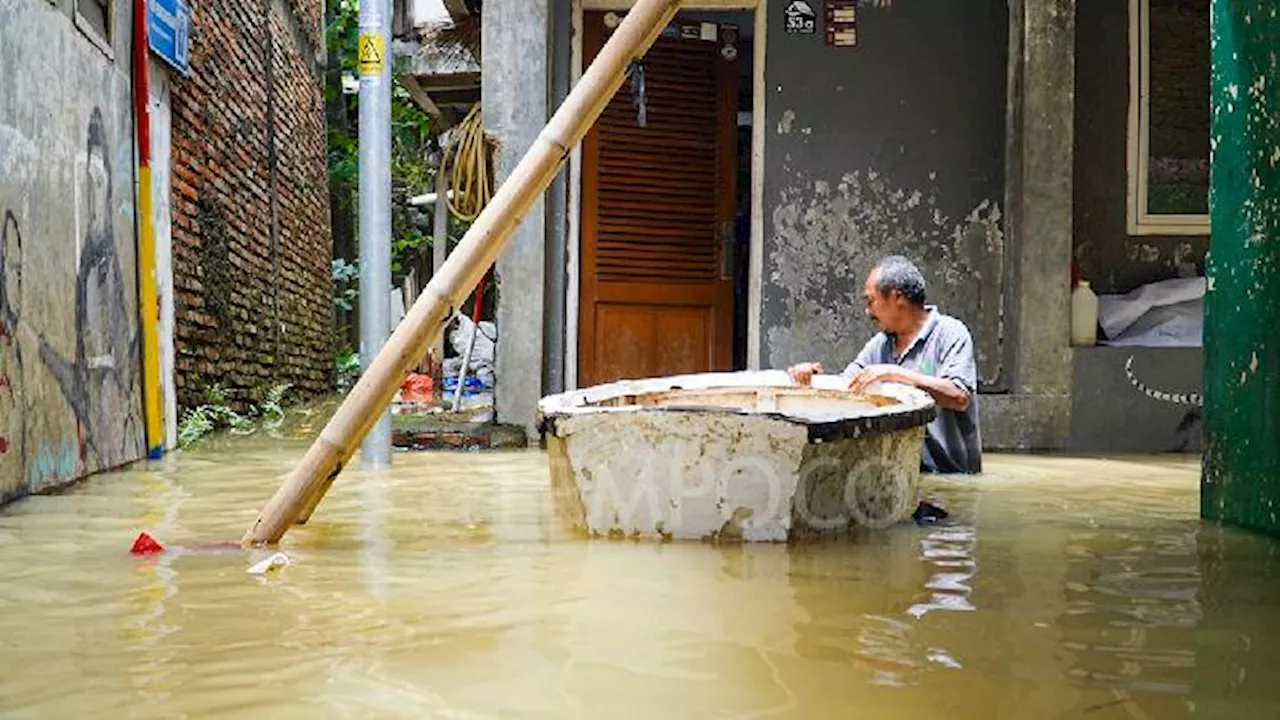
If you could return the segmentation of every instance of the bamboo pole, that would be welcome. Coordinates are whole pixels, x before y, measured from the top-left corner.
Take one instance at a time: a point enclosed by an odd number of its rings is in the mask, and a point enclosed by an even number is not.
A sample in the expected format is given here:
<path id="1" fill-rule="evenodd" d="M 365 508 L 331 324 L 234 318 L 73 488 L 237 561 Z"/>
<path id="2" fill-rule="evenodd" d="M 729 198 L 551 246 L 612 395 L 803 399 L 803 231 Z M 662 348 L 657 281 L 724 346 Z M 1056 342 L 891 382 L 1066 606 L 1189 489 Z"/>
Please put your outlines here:
<path id="1" fill-rule="evenodd" d="M 643 56 L 678 10 L 682 0 L 638 0 L 549 122 L 436 275 L 431 279 L 406 316 L 308 450 L 246 533 L 241 543 L 248 545 L 276 544 L 293 524 L 306 521 L 381 413 L 390 403 L 402 377 L 430 341 L 443 331 L 454 310 L 491 267 L 531 205 L 542 196 L 572 149 L 581 141 L 625 80 L 625 71 L 632 59 Z"/>

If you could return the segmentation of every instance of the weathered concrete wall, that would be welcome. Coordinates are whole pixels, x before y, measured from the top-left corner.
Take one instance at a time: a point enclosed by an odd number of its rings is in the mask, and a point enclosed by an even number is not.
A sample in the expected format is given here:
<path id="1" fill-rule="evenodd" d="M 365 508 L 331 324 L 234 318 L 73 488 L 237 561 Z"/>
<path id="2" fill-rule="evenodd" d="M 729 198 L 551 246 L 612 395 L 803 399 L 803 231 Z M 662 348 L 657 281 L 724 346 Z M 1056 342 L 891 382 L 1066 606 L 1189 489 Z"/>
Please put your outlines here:
<path id="1" fill-rule="evenodd" d="M 70 0 L 0 0 L 0 65 L 6 72 L 0 99 L 0 361 L 0 502 L 138 459 L 143 454 L 143 440 L 134 223 L 134 139 L 130 87 L 130 2 L 115 2 L 113 37 L 102 43 L 89 39 L 93 29 L 77 27 Z"/>
<path id="2" fill-rule="evenodd" d="M 203 401 L 203 389 L 217 382 L 238 402 L 275 383 L 292 383 L 300 394 L 319 394 L 333 388 L 332 242 L 328 194 L 320 0 L 270 0 L 248 3 L 231 0 L 205 0 L 193 6 L 191 78 L 172 77 L 172 227 L 178 403 L 186 408 Z"/>
<path id="3" fill-rule="evenodd" d="M 549 49 L 549 0 L 488 0 L 483 7 L 482 36 L 482 98 L 485 128 L 499 143 L 495 165 L 495 181 L 503 182 L 536 139 L 548 119 Z M 546 250 L 545 201 L 540 198 L 530 209 L 498 261 L 496 271 L 500 285 L 497 315 L 498 340 L 496 351 L 496 410 L 499 421 L 525 426 L 532 434 L 537 404 L 543 393 Z"/>
<path id="4" fill-rule="evenodd" d="M 796 361 L 817 360 L 836 370 L 851 360 L 874 331 L 863 314 L 862 282 L 879 257 L 899 252 L 915 259 L 925 273 L 931 301 L 969 324 L 979 350 L 979 374 L 985 382 L 1000 382 L 1005 249 L 1005 172 L 1008 11 L 1005 0 L 958 3 L 947 0 L 918 0 L 908 3 L 865 4 L 857 13 L 857 47 L 827 47 L 820 17 L 816 34 L 787 34 L 782 2 L 771 6 L 765 69 L 766 103 L 764 282 L 761 361 L 767 367 L 783 367 Z"/>
<path id="5" fill-rule="evenodd" d="M 1077 7 L 1075 147 L 1074 256 L 1083 275 L 1099 293 L 1127 292 L 1142 284 L 1175 277 L 1182 264 L 1202 272 L 1208 236 L 1129 236 L 1127 226 L 1127 126 L 1129 114 L 1129 16 L 1128 1 L 1080 2 Z M 1179 9 L 1168 2 L 1153 2 L 1153 26 L 1161 13 L 1174 13 L 1191 21 L 1160 23 L 1161 32 L 1176 31 L 1188 35 L 1182 41 L 1161 43 L 1161 53 L 1152 57 L 1154 81 L 1175 76 L 1184 83 L 1173 93 L 1153 93 L 1152 116 L 1159 117 L 1173 132 L 1208 134 L 1201 106 L 1208 106 L 1208 0 L 1197 0 Z"/>

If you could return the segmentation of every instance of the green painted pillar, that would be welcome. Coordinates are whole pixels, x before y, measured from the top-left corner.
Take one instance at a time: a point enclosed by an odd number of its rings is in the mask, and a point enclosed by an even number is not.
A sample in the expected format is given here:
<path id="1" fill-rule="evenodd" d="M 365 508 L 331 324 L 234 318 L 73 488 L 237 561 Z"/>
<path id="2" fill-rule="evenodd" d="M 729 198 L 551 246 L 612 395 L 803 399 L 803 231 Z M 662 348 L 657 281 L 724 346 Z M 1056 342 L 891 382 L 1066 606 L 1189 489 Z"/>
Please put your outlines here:
<path id="1" fill-rule="evenodd" d="M 1205 449 L 1201 489 L 1202 518 L 1280 536 L 1280 23 L 1276 0 L 1212 0 L 1212 160 L 1210 206 L 1212 237 L 1207 265 L 1208 291 L 1206 300 L 1204 398 Z"/>

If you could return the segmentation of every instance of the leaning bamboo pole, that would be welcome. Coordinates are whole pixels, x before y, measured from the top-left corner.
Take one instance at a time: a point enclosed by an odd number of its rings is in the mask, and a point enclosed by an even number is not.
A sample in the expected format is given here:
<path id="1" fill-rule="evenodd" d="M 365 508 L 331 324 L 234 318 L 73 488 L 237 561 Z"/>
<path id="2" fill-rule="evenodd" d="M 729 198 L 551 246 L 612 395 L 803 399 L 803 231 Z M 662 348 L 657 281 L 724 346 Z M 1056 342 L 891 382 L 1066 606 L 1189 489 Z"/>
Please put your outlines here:
<path id="1" fill-rule="evenodd" d="M 637 0 L 526 154 L 481 213 L 439 272 L 434 276 L 331 419 L 243 537 L 245 545 L 276 544 L 293 524 L 306 521 L 392 398 L 404 374 L 421 355 L 425 346 L 444 330 L 454 310 L 491 267 L 531 205 L 542 196 L 574 146 L 581 141 L 625 80 L 625 71 L 632 60 L 644 54 L 675 15 L 682 0 Z"/>

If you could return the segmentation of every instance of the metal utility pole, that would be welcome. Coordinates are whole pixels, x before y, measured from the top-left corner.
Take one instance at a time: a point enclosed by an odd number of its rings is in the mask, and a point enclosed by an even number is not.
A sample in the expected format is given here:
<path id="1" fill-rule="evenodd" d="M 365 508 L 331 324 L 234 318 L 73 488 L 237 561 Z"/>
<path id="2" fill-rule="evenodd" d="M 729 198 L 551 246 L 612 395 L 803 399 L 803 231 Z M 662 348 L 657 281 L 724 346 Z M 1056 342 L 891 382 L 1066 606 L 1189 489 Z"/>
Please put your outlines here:
<path id="1" fill-rule="evenodd" d="M 447 259 L 448 253 L 448 224 L 450 212 L 448 198 L 449 186 L 447 174 L 446 154 L 442 148 L 439 154 L 439 159 L 436 169 L 435 185 L 436 195 L 433 219 L 433 231 L 434 237 L 432 271 L 432 278 L 436 277 L 441 271 Z M 440 389 L 443 398 L 443 366 L 445 355 L 445 339 L 443 331 L 432 344 L 434 358 L 433 375 L 433 387 Z"/>
<path id="2" fill-rule="evenodd" d="M 360 0 L 358 12 L 359 120 L 359 255 L 360 259 L 359 308 L 360 362 L 366 372 L 390 336 L 391 234 L 391 162 L 390 151 L 391 79 L 388 61 L 391 0 Z M 373 465 L 389 465 L 391 460 L 391 414 L 388 406 L 368 433 L 361 446 L 362 460 Z"/>

